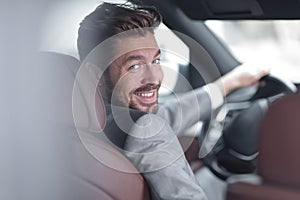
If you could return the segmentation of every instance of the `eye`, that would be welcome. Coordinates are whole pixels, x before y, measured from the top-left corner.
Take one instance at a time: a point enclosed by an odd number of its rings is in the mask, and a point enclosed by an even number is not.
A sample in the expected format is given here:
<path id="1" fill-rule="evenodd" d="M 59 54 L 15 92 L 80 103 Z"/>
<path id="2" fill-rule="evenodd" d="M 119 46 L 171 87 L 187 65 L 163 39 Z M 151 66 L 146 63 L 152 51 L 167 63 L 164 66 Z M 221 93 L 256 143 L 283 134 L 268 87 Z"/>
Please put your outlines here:
<path id="1" fill-rule="evenodd" d="M 160 64 L 160 59 L 154 59 L 152 62 L 152 64 Z"/>
<path id="2" fill-rule="evenodd" d="M 142 65 L 135 64 L 133 65 L 132 65 L 127 69 L 130 71 L 134 71 L 140 68 L 141 66 Z"/>

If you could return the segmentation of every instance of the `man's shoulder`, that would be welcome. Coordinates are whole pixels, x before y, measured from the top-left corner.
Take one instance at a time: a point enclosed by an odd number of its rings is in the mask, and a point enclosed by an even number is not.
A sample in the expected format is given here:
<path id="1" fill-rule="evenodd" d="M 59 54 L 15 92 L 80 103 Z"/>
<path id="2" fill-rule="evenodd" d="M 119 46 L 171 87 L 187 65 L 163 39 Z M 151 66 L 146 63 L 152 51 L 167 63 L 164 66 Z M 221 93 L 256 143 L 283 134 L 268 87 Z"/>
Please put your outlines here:
<path id="1" fill-rule="evenodd" d="M 148 126 L 154 127 L 158 125 L 161 121 L 163 119 L 155 114 L 153 114 L 134 109 L 123 107 L 118 106 L 106 105 L 107 116 L 106 123 L 104 130 L 104 132 L 107 137 L 112 143 L 120 148 L 122 148 L 126 139 L 130 132 L 137 127 L 151 128 Z"/>

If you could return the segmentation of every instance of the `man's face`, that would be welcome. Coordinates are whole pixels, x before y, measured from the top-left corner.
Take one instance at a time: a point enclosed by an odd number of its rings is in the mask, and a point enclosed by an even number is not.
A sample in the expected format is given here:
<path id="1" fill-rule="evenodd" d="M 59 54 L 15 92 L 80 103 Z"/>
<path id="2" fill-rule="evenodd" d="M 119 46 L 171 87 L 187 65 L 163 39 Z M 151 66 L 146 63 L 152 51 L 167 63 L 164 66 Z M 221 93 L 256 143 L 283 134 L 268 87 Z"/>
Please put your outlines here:
<path id="1" fill-rule="evenodd" d="M 131 36 L 122 40 L 118 40 L 116 45 L 117 51 L 122 51 L 125 47 L 134 46 L 134 50 L 124 54 L 112 63 L 109 69 L 110 76 L 114 90 L 112 96 L 112 102 L 120 104 L 124 106 L 147 112 L 155 112 L 157 109 L 157 103 L 158 93 L 163 77 L 163 72 L 160 63 L 160 51 L 153 34 L 150 32 L 143 36 Z"/>

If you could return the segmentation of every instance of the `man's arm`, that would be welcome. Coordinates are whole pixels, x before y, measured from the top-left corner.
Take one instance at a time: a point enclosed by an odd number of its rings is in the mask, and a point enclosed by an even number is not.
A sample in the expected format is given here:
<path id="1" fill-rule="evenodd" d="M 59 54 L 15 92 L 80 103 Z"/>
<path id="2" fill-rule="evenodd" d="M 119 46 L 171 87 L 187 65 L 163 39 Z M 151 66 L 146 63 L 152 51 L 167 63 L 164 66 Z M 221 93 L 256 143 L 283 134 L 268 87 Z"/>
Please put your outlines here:
<path id="1" fill-rule="evenodd" d="M 184 131 L 192 126 L 199 121 L 205 120 L 209 119 L 213 111 L 223 105 L 224 100 L 223 95 L 217 84 L 212 83 L 205 86 L 188 92 L 177 96 L 159 107 L 157 114 L 164 118 L 169 123 L 176 135 Z"/>
<path id="2" fill-rule="evenodd" d="M 152 114 L 148 114 L 141 117 L 132 128 L 126 140 L 124 148 L 124 153 L 135 166 L 143 175 L 151 189 L 153 199 L 188 199 L 207 200 L 206 196 L 201 188 L 198 184 L 193 173 L 184 156 L 183 151 L 176 136 L 167 121 L 166 121 L 157 115 Z"/>
<path id="3" fill-rule="evenodd" d="M 235 89 L 252 85 L 257 84 L 259 79 L 269 73 L 269 70 L 255 67 L 250 65 L 243 64 L 215 81 L 202 87 L 186 93 L 175 98 L 169 101 L 165 104 L 160 107 L 157 114 L 167 120 L 174 131 L 177 134 L 181 133 L 199 121 L 205 120 L 210 118 L 212 112 L 219 108 L 223 104 L 225 96 Z"/>

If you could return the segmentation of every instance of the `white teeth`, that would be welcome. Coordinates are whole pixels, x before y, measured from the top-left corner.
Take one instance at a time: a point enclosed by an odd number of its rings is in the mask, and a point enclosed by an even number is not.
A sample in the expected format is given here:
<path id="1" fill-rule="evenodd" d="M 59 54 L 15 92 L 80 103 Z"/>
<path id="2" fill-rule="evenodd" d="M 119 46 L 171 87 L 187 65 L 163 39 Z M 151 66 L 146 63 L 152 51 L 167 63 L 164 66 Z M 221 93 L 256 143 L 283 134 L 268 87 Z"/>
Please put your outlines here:
<path id="1" fill-rule="evenodd" d="M 144 97 L 150 97 L 154 95 L 154 92 L 149 92 L 151 93 L 138 93 L 137 95 Z"/>

